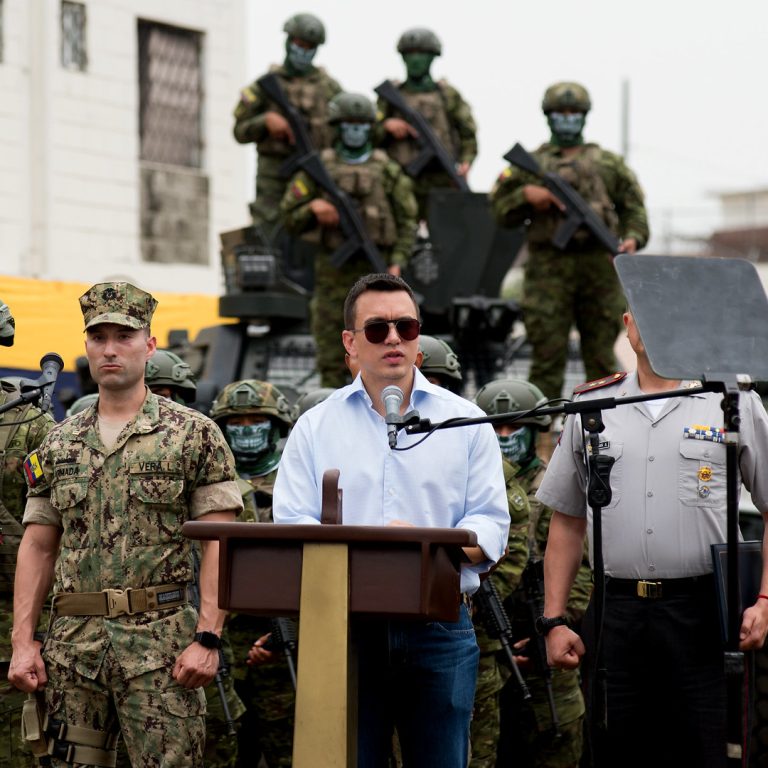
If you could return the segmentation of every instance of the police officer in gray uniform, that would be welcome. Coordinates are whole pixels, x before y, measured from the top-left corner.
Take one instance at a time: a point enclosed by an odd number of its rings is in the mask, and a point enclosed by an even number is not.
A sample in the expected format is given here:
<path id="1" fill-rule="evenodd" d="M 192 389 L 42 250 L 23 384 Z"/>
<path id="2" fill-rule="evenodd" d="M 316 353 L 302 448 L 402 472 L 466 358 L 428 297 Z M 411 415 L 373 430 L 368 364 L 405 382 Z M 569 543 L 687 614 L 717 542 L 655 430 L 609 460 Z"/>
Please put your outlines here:
<path id="1" fill-rule="evenodd" d="M 610 474 L 612 497 L 601 513 L 606 581 L 601 653 L 607 687 L 607 729 L 601 732 L 599 766 L 695 766 L 699 768 L 723 768 L 726 764 L 726 695 L 723 648 L 710 545 L 726 541 L 726 455 L 720 394 L 701 393 L 622 405 L 602 412 L 605 430 L 600 433 L 600 452 L 616 459 Z M 554 509 L 545 558 L 545 608 L 538 629 L 545 634 L 550 664 L 574 669 L 586 652 L 594 653 L 594 638 L 580 638 L 564 620 L 568 592 L 582 556 L 584 534 L 589 530 L 592 549 L 592 514 L 586 503 L 586 459 L 581 418 L 569 417 L 536 498 Z M 738 467 L 742 481 L 766 519 L 768 511 L 768 416 L 755 392 L 741 393 Z M 614 375 L 578 388 L 582 399 L 661 393 L 686 387 L 685 383 L 659 378 L 652 370 L 632 315 L 623 315 L 630 343 L 637 356 L 637 372 Z M 768 631 L 768 599 L 759 598 L 743 612 L 739 647 L 744 651 L 761 647 Z M 768 572 L 763 570 L 761 593 L 768 594 Z M 588 654 L 583 669 L 592 670 Z M 585 627 L 593 626 L 588 610 Z"/>

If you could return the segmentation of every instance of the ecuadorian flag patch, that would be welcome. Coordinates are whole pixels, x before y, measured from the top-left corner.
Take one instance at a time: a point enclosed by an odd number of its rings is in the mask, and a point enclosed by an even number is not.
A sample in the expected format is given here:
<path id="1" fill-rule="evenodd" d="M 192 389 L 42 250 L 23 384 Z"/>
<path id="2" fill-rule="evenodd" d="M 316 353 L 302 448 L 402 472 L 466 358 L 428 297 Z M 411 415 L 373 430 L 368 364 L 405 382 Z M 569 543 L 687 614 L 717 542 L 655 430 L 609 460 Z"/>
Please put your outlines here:
<path id="1" fill-rule="evenodd" d="M 28 485 L 33 488 L 44 476 L 37 450 L 30 453 L 24 462 L 24 469 L 26 476 Z"/>

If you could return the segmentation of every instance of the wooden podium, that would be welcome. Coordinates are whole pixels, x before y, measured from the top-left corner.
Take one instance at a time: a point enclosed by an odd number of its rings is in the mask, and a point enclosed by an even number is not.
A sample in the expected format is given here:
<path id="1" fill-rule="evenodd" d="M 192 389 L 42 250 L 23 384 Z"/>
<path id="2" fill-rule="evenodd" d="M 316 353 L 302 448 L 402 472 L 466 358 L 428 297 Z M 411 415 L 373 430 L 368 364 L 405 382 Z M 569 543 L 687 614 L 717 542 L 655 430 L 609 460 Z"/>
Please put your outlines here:
<path id="1" fill-rule="evenodd" d="M 301 615 L 298 649 L 298 675 L 293 756 L 293 768 L 313 768 L 321 764 L 330 768 L 349 768 L 356 764 L 356 685 L 350 683 L 349 615 L 401 620 L 458 621 L 460 601 L 460 565 L 465 559 L 461 548 L 476 545 L 476 533 L 462 529 L 400 527 L 346 526 L 341 523 L 341 492 L 338 488 L 339 470 L 328 470 L 323 477 L 322 525 L 287 525 L 256 523 L 185 522 L 183 529 L 185 537 L 220 540 L 219 581 L 219 607 L 230 611 L 265 616 Z"/>

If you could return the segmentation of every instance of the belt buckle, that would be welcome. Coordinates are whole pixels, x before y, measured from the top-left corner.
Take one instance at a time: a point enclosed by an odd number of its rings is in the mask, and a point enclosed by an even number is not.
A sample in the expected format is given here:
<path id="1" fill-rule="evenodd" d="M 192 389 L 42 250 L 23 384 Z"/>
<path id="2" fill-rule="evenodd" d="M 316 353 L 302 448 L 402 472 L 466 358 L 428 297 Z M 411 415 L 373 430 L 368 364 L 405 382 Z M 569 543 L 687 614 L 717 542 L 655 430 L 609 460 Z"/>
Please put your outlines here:
<path id="1" fill-rule="evenodd" d="M 659 581 L 655 581 L 639 580 L 637 583 L 637 595 L 642 598 L 649 599 L 659 599 L 662 595 L 662 583 Z"/>
<path id="2" fill-rule="evenodd" d="M 115 589 L 108 589 L 102 590 L 106 597 L 107 609 L 106 618 L 115 618 L 124 614 L 132 615 L 135 612 L 130 609 L 130 597 L 131 587 L 125 590 Z"/>

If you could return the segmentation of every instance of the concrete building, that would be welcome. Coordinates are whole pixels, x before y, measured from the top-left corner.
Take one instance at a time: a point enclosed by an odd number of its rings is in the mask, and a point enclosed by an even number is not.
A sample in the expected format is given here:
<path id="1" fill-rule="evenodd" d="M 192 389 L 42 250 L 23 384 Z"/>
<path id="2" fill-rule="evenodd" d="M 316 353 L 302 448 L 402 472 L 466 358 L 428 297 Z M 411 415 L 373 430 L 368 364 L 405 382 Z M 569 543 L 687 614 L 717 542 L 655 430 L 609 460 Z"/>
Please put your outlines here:
<path id="1" fill-rule="evenodd" d="M 218 233 L 248 224 L 246 165 L 242 148 L 232 139 L 232 111 L 240 89 L 248 77 L 246 50 L 246 0 L 0 0 L 0 221 L 1 273 L 10 276 L 89 283 L 109 279 L 129 279 L 149 290 L 218 295 L 222 287 Z"/>

